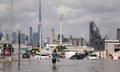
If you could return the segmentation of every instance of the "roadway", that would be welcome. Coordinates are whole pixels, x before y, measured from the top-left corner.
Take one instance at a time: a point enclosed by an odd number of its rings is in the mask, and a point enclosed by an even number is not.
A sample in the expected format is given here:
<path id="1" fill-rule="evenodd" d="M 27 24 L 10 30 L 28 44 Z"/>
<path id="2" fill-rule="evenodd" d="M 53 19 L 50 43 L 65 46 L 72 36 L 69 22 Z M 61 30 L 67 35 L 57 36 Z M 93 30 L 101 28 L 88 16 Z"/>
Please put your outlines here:
<path id="1" fill-rule="evenodd" d="M 61 60 L 59 61 L 61 62 L 57 62 L 56 66 L 53 66 L 51 62 L 51 60 L 26 60 L 21 62 L 20 65 L 20 71 L 18 67 L 18 62 L 1 62 L 0 65 L 0 72 L 120 72 L 120 61 L 110 60 L 96 60 L 98 61 L 92 60 L 94 61 L 88 60 L 71 60 L 63 59 Z"/>

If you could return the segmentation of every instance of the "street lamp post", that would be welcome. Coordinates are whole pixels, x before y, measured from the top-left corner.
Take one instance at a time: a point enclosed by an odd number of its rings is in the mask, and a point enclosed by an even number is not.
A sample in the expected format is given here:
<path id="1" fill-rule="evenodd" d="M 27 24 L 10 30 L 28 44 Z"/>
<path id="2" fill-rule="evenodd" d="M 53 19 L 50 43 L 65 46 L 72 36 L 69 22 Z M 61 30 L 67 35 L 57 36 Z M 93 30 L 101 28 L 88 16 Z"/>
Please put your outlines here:
<path id="1" fill-rule="evenodd" d="M 12 26 L 13 20 L 12 7 L 12 0 L 11 0 L 10 4 L 11 2 L 10 7 L 10 18 L 9 29 L 10 29 L 9 32 L 10 36 L 9 39 L 9 43 L 12 44 Z"/>
<path id="2" fill-rule="evenodd" d="M 42 24 L 40 24 L 40 48 L 42 48 Z"/>
<path id="3" fill-rule="evenodd" d="M 21 49 L 20 43 L 21 45 L 20 38 L 21 40 L 20 35 L 20 33 L 22 32 L 18 31 L 18 42 L 19 46 L 18 49 L 19 47 L 18 52 L 18 70 L 20 70 L 20 47 Z"/>
<path id="4" fill-rule="evenodd" d="M 40 42 L 39 46 L 40 44 L 40 50 L 42 47 L 42 21 L 41 17 L 42 19 L 41 14 L 41 0 L 39 0 L 39 19 L 40 31 L 37 32 L 41 32 L 39 34 L 40 39 L 39 44 Z"/>
<path id="5" fill-rule="evenodd" d="M 60 45 L 62 45 L 62 26 L 63 14 L 61 14 L 59 19 L 60 21 Z"/>
<path id="6" fill-rule="evenodd" d="M 9 41 L 9 44 L 13 45 L 12 44 L 12 26 L 13 20 L 12 7 L 13 7 L 12 4 L 13 3 L 12 0 L 10 0 L 10 17 L 9 30 L 9 39 L 8 37 Z M 9 59 L 11 62 L 13 57 L 12 58 L 12 53 L 11 51 L 11 57 L 10 55 Z M 12 52 L 12 47 L 11 50 Z"/>

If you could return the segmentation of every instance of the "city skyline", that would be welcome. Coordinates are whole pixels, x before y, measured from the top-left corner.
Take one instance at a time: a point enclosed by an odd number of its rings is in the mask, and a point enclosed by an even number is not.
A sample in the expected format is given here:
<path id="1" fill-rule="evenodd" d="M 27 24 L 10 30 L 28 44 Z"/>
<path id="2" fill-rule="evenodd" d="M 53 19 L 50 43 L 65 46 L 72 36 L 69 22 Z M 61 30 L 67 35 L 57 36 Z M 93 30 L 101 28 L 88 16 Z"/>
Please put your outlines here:
<path id="1" fill-rule="evenodd" d="M 85 0 L 60 0 L 62 1 L 56 0 L 41 0 L 42 5 L 41 6 L 42 11 L 42 15 L 43 33 L 44 37 L 49 37 L 51 29 L 54 28 L 56 34 L 59 34 L 59 15 L 62 14 L 64 15 L 63 20 L 63 34 L 66 36 L 72 35 L 72 36 L 80 38 L 81 36 L 88 40 L 89 38 L 89 22 L 91 21 L 95 21 L 95 24 L 99 27 L 100 31 L 100 32 L 103 37 L 107 35 L 111 39 L 116 39 L 116 29 L 120 27 L 119 22 L 120 24 L 120 19 L 119 21 L 120 16 L 119 11 L 120 13 L 119 4 L 120 6 L 120 1 L 118 0 L 104 0 L 106 1 L 100 0 L 101 1 L 93 0 L 89 1 Z M 14 32 L 15 31 L 19 29 L 21 29 L 22 32 L 29 34 L 29 27 L 32 26 L 34 30 L 32 30 L 37 32 L 37 29 L 39 22 L 38 23 L 39 17 L 39 0 L 16 0 L 18 1 L 13 0 L 13 22 L 12 26 Z M 10 1 L 6 0 L 0 0 L 0 19 L 1 27 L 2 31 L 9 31 L 5 29 L 9 29 L 8 27 L 9 21 L 9 17 Z"/>

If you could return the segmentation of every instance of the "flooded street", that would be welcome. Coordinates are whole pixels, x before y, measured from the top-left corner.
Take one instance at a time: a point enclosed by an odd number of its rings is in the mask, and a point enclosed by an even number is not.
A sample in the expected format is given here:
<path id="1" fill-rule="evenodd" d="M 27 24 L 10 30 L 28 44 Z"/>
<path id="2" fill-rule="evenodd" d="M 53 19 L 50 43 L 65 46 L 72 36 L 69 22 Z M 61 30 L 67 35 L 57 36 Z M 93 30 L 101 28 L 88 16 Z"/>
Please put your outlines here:
<path id="1" fill-rule="evenodd" d="M 33 60 L 31 61 L 27 61 L 21 62 L 20 66 L 20 70 L 18 70 L 18 64 L 17 62 L 9 63 L 0 63 L 0 72 L 120 72 L 120 61 L 106 60 L 108 61 L 102 60 L 95 61 L 81 60 L 62 60 L 59 62 L 57 62 L 57 64 L 53 66 L 51 62 L 51 60 Z"/>

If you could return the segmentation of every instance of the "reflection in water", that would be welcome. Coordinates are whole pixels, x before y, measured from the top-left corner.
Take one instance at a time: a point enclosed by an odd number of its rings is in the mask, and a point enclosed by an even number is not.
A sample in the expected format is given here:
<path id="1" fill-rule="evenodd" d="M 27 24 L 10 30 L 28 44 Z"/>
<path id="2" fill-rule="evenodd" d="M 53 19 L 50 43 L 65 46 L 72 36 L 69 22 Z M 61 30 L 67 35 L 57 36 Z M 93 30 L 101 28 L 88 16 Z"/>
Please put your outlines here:
<path id="1" fill-rule="evenodd" d="M 53 64 L 52 67 L 52 72 L 58 72 L 58 66 L 55 64 Z"/>
<path id="2" fill-rule="evenodd" d="M 3 64 L 3 72 L 7 71 L 6 70 L 6 62 L 3 62 L 2 66 Z"/>
<path id="3" fill-rule="evenodd" d="M 11 68 L 12 64 L 11 62 L 3 62 L 2 65 L 3 65 L 2 68 L 3 72 L 5 72 L 9 70 L 9 72 L 11 72 Z"/>
<path id="4" fill-rule="evenodd" d="M 56 64 L 53 64 L 52 69 L 55 70 L 56 70 Z"/>
<path id="5" fill-rule="evenodd" d="M 5 71 L 5 69 L 4 68 L 0 68 L 0 71 Z"/>

